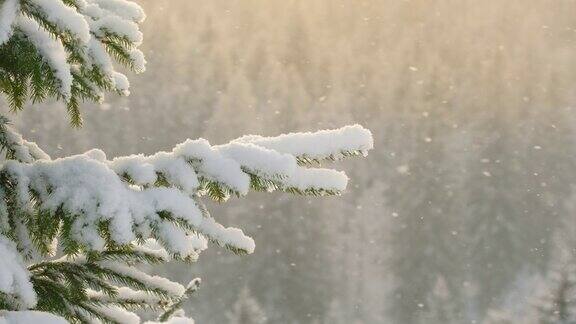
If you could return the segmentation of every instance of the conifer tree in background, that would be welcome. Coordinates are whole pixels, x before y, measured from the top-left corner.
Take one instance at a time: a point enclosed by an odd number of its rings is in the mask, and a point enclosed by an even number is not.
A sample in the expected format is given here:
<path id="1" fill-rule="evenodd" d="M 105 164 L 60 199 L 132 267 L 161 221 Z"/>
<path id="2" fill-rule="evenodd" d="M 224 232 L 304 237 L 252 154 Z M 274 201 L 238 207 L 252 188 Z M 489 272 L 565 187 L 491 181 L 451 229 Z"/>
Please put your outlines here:
<path id="1" fill-rule="evenodd" d="M 398 157 L 399 162 L 395 174 L 390 174 L 390 180 L 401 184 L 388 187 L 385 193 L 389 199 L 388 206 L 394 213 L 391 241 L 394 251 L 391 256 L 391 271 L 395 277 L 394 281 L 396 286 L 393 292 L 393 303 L 388 311 L 397 323 L 417 323 L 422 315 L 428 312 L 431 298 L 435 298 L 434 289 L 439 277 L 445 278 L 446 287 L 455 303 L 453 310 L 462 312 L 464 299 L 462 292 L 461 266 L 464 262 L 459 262 L 461 249 L 458 243 L 459 220 L 450 211 L 456 208 L 459 201 L 454 196 L 458 194 L 458 179 L 454 175 L 461 162 L 456 160 L 455 150 L 448 146 L 449 139 L 438 130 L 447 127 L 449 120 L 438 113 L 433 113 L 424 117 L 426 121 L 418 128 L 416 136 L 412 136 L 410 144 L 414 148 L 399 152 Z M 430 163 L 430 161 L 442 161 L 437 163 Z M 410 190 L 411 195 L 405 195 Z M 406 152 L 413 152 L 405 156 Z"/>
<path id="2" fill-rule="evenodd" d="M 448 288 L 445 277 L 439 276 L 433 289 L 432 294 L 428 297 L 427 306 L 426 304 L 428 310 L 421 316 L 420 321 L 422 323 L 443 323 L 447 324 L 454 323 L 462 323 L 462 316 L 458 311 L 457 307 L 458 303 L 455 301 L 453 296 Z"/>
<path id="3" fill-rule="evenodd" d="M 543 288 L 538 295 L 534 304 L 537 313 L 538 323 L 545 324 L 561 324 L 576 323 L 576 265 L 572 262 L 559 265 L 552 269 Z"/>
<path id="4" fill-rule="evenodd" d="M 243 287 L 239 294 L 237 301 L 234 303 L 232 311 L 228 313 L 229 323 L 232 324 L 263 324 L 267 322 L 267 319 L 265 314 L 258 302 L 252 295 L 248 287 Z"/>
<path id="5" fill-rule="evenodd" d="M 242 197 L 250 191 L 281 191 L 304 195 L 338 195 L 346 188 L 348 178 L 344 173 L 319 167 L 321 163 L 366 154 L 373 146 L 371 133 L 358 125 L 313 133 L 286 134 L 276 137 L 244 136 L 224 145 L 212 146 L 205 140 L 187 140 L 168 152 L 160 152 L 150 156 L 136 155 L 107 159 L 103 151 L 93 150 L 80 155 L 53 160 L 35 144 L 24 139 L 10 127 L 8 118 L 0 117 L 0 146 L 6 158 L 0 170 L 0 256 L 3 261 L 0 271 L 0 322 L 19 323 L 65 323 L 70 322 L 139 323 L 141 319 L 132 311 L 142 309 L 157 311 L 159 322 L 190 322 L 179 308 L 183 301 L 198 289 L 200 281 L 196 278 L 187 287 L 162 277 L 150 275 L 138 269 L 139 264 L 157 264 L 172 260 L 195 261 L 210 242 L 238 254 L 252 253 L 255 247 L 253 240 L 238 229 L 225 227 L 212 218 L 202 202 L 208 198 L 222 203 L 232 196 Z M 143 38 L 138 26 L 146 16 L 137 4 L 124 0 L 0 0 L 0 89 L 13 111 L 21 110 L 29 99 L 33 104 L 53 97 L 66 103 L 72 125 L 81 126 L 80 102 L 101 101 L 106 91 L 129 95 L 128 79 L 115 69 L 114 62 L 135 72 L 144 72 L 145 58 L 138 48 Z"/>
<path id="6" fill-rule="evenodd" d="M 574 259 L 573 250 L 569 248 L 572 242 L 571 237 L 565 237 L 557 234 L 554 238 L 559 248 L 550 263 L 547 275 L 536 292 L 532 303 L 533 309 L 536 313 L 535 317 L 539 324 L 563 324 L 576 323 L 576 260 Z M 572 227 L 569 223 L 566 228 Z M 566 232 L 565 228 L 562 232 Z"/>
<path id="7" fill-rule="evenodd" d="M 538 324 L 567 324 L 576 323 L 576 263 L 574 257 L 573 241 L 574 225 L 573 217 L 570 218 L 561 222 L 562 227 L 555 232 L 552 238 L 553 244 L 556 248 L 552 253 L 551 257 L 545 269 L 544 275 L 524 270 L 517 274 L 516 281 L 507 288 L 508 294 L 504 299 L 499 299 L 496 307 L 488 311 L 483 324 L 511 324 L 515 323 Z"/>

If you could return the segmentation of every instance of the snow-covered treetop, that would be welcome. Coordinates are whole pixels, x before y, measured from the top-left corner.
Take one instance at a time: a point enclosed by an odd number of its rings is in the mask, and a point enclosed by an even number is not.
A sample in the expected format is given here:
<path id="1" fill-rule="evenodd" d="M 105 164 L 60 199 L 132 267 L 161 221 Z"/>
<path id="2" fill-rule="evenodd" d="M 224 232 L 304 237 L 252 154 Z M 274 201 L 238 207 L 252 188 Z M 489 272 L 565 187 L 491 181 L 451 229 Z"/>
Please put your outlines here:
<path id="1" fill-rule="evenodd" d="M 114 91 L 123 95 L 129 95 L 129 82 L 125 75 L 115 70 L 113 63 L 115 61 L 137 73 L 144 71 L 146 62 L 143 54 L 138 48 L 143 38 L 138 25 L 145 20 L 144 11 L 134 2 L 123 0 L 0 0 L 0 91 L 7 94 L 12 109 L 20 109 L 28 98 L 37 103 L 51 96 L 66 101 L 73 125 L 81 125 L 79 103 L 84 100 L 101 101 L 106 91 Z"/>

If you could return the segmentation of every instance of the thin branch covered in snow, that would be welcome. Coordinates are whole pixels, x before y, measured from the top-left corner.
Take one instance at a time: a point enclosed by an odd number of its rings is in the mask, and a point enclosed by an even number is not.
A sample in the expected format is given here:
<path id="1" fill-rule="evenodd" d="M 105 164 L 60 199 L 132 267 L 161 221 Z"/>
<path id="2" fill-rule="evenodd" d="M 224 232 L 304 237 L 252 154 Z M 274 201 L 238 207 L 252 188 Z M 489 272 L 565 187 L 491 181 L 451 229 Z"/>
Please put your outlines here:
<path id="1" fill-rule="evenodd" d="M 64 98 L 70 98 L 72 89 L 72 78 L 71 67 L 68 63 L 68 55 L 60 39 L 54 39 L 50 33 L 42 28 L 36 21 L 26 16 L 19 16 L 17 20 L 16 25 L 36 47 L 40 54 L 53 70 L 55 76 L 59 82 L 60 86 L 60 92 Z"/>
<path id="2" fill-rule="evenodd" d="M 12 129 L 7 118 L 3 116 L 0 116 L 0 152 L 4 151 L 7 159 L 11 159 L 29 163 L 38 160 L 48 160 L 50 159 L 49 155 L 39 148 L 36 143 L 27 141 L 19 134 Z"/>
<path id="3" fill-rule="evenodd" d="M 64 33 L 68 32 L 84 44 L 86 44 L 90 38 L 90 30 L 88 24 L 85 19 L 76 9 L 66 5 L 62 1 L 44 0 L 29 0 L 24 2 L 24 6 L 29 6 L 29 11 L 46 19 L 54 25 L 59 33 Z"/>
<path id="4" fill-rule="evenodd" d="M 351 125 L 339 129 L 314 132 L 284 134 L 276 137 L 264 137 L 256 135 L 249 135 L 238 138 L 234 142 L 250 143 L 282 153 L 288 153 L 294 156 L 302 163 L 308 163 L 311 161 L 334 160 L 338 160 L 346 156 L 361 154 L 364 155 L 373 148 L 373 141 L 371 132 L 359 125 Z"/>
<path id="5" fill-rule="evenodd" d="M 261 191 L 281 190 L 306 194 L 337 194 L 346 189 L 348 179 L 344 173 L 329 169 L 315 168 L 305 168 L 297 163 L 304 156 L 285 153 L 291 151 L 292 143 L 286 141 L 286 147 L 276 143 L 277 151 L 263 146 L 250 143 L 241 138 L 224 145 L 211 146 L 206 140 L 188 140 L 178 145 L 170 152 L 161 152 L 151 156 L 135 155 L 116 158 L 106 163 L 117 173 L 125 177 L 130 183 L 145 186 L 160 182 L 177 187 L 188 193 L 207 195 L 219 201 L 225 200 L 232 194 L 239 196 L 247 194 L 250 188 Z M 360 136 L 352 142 L 341 134 L 348 132 L 349 126 L 338 130 L 322 131 L 315 133 L 305 133 L 306 137 L 313 140 L 317 135 L 333 146 L 329 152 L 316 144 L 316 151 L 311 147 L 307 148 L 308 155 L 315 158 L 331 156 L 335 158 L 338 151 L 338 158 L 355 154 L 342 155 L 342 152 L 367 152 L 373 146 L 371 132 L 357 125 L 353 127 Z M 267 140 L 271 142 L 277 138 L 272 137 Z M 297 138 L 300 134 L 290 134 Z M 280 135 L 279 140 L 288 135 Z"/>
<path id="6" fill-rule="evenodd" d="M 183 317 L 184 313 L 181 307 L 184 302 L 193 294 L 199 289 L 201 282 L 201 278 L 195 278 L 188 284 L 184 293 L 174 303 L 167 307 L 165 312 L 159 316 L 158 320 L 161 322 L 172 322 L 171 318 L 172 319 L 177 317 L 182 320 L 190 320 L 189 318 Z M 182 322 L 184 323 L 193 323 L 193 321 L 189 322 Z M 176 317 L 177 313 L 182 313 L 177 315 Z M 179 321 L 175 322 L 179 324 Z"/>

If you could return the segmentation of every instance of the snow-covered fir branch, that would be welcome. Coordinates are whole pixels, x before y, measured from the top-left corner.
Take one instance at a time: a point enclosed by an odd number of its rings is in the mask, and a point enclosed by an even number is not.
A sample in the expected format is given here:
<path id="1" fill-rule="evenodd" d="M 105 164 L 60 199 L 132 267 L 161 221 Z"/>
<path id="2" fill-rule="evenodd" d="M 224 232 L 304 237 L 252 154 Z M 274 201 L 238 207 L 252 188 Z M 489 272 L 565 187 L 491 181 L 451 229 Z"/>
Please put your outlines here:
<path id="1" fill-rule="evenodd" d="M 80 155 L 52 160 L 44 153 L 20 137 L 5 124 L 5 150 L 19 158 L 6 161 L 0 170 L 0 191 L 4 198 L 0 203 L 0 230 L 7 244 L 5 253 L 15 266 L 0 270 L 7 272 L 5 276 L 21 284 L 0 286 L 0 291 L 8 296 L 5 300 L 15 306 L 35 307 L 37 301 L 31 286 L 23 258 L 31 262 L 56 253 L 65 254 L 64 260 L 44 264 L 48 267 L 58 267 L 59 262 L 64 262 L 68 268 L 80 267 L 88 259 L 91 268 L 141 283 L 134 288 L 178 298 L 187 291 L 180 285 L 163 278 L 151 277 L 140 271 L 122 264 L 136 260 L 153 258 L 157 261 L 166 261 L 171 258 L 196 260 L 199 253 L 207 248 L 209 241 L 225 247 L 236 253 L 253 253 L 255 246 L 254 241 L 239 229 L 224 226 L 212 218 L 202 202 L 206 198 L 224 202 L 232 194 L 239 197 L 246 195 L 250 190 L 266 191 L 281 190 L 293 193 L 318 195 L 325 194 L 340 194 L 347 186 L 346 174 L 330 169 L 305 167 L 298 164 L 298 156 L 283 152 L 292 150 L 288 138 L 298 139 L 307 148 L 309 156 L 354 156 L 343 152 L 360 152 L 365 155 L 373 146 L 370 132 L 359 125 L 315 133 L 282 135 L 277 138 L 285 140 L 286 148 L 278 143 L 275 150 L 238 139 L 224 145 L 211 145 L 205 140 L 187 140 L 168 152 L 160 152 L 150 156 L 135 155 L 108 160 L 101 150 L 92 150 Z M 74 316 L 89 316 L 90 312 L 127 321 L 132 315 L 124 318 L 118 305 L 131 305 L 150 300 L 146 293 L 112 287 L 105 288 L 121 295 L 110 298 L 110 294 L 90 287 L 85 293 L 89 301 L 101 304 L 112 304 L 74 311 Z M 320 154 L 310 149 L 312 143 L 329 139 L 332 151 L 323 148 Z M 39 273 L 37 265 L 31 274 Z M 113 249 L 127 252 L 122 254 Z"/>
<path id="2" fill-rule="evenodd" d="M 134 2 L 121 0 L 5 0 L 0 3 L 0 82 L 0 90 L 6 94 L 12 109 L 21 109 L 28 97 L 34 101 L 40 101 L 48 97 L 55 97 L 66 101 L 73 125 L 81 125 L 79 102 L 86 100 L 101 101 L 105 91 L 114 91 L 123 95 L 129 95 L 129 82 L 126 76 L 115 69 L 114 62 L 138 73 L 145 71 L 146 61 L 143 54 L 138 48 L 142 42 L 143 37 L 138 25 L 145 20 L 144 11 Z"/>
<path id="3" fill-rule="evenodd" d="M 200 281 L 196 278 L 187 286 L 141 270 L 141 265 L 164 263 L 174 259 L 192 262 L 212 243 L 226 248 L 237 254 L 249 254 L 255 250 L 255 242 L 240 229 L 222 225 L 212 217 L 204 203 L 205 199 L 224 202 L 233 197 L 242 197 L 253 191 L 280 191 L 304 195 L 338 195 L 347 188 L 348 178 L 345 173 L 324 167 L 323 163 L 366 154 L 373 148 L 372 133 L 359 125 L 317 132 L 284 134 L 276 137 L 245 136 L 221 145 L 212 145 L 206 139 L 187 140 L 175 146 L 172 150 L 151 155 L 134 155 L 108 159 L 105 153 L 97 149 L 78 155 L 53 160 L 34 143 L 27 141 L 9 125 L 8 119 L 0 115 L 0 148 L 4 158 L 0 166 L 0 256 L 4 262 L 0 269 L 0 323 L 141 323 L 135 310 L 146 309 L 159 312 L 158 323 L 193 323 L 180 308 L 183 302 L 198 289 Z M 139 73 L 145 71 L 146 61 L 139 48 L 144 38 L 138 27 L 146 17 L 141 7 L 128 0 L 0 0 L 0 89 L 13 111 L 20 110 L 29 99 L 34 103 L 54 98 L 65 102 L 73 125 L 80 126 L 82 122 L 79 106 L 82 101 L 101 101 L 106 91 L 129 95 L 129 80 L 115 66 Z"/>

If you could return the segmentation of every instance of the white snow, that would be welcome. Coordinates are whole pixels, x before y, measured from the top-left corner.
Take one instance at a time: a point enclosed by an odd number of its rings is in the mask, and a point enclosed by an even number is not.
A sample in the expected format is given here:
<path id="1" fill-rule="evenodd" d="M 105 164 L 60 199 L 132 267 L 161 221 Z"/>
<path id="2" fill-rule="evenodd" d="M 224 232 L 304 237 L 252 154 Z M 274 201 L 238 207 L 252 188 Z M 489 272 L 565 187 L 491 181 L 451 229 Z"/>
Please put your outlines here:
<path id="1" fill-rule="evenodd" d="M 50 157 L 42 150 L 35 143 L 24 140 L 21 135 L 12 130 L 11 126 L 6 126 L 6 139 L 9 145 L 14 151 L 14 158 L 22 162 L 32 162 L 38 159 L 50 160 Z"/>
<path id="2" fill-rule="evenodd" d="M 160 211 L 170 211 L 175 217 L 183 220 L 197 228 L 200 233 L 211 238 L 221 245 L 229 245 L 244 250 L 248 253 L 252 253 L 255 246 L 254 241 L 249 237 L 245 236 L 241 230 L 236 228 L 227 228 L 218 223 L 212 218 L 204 217 L 195 201 L 183 192 L 169 188 L 152 188 L 142 192 L 148 196 L 146 200 L 154 204 L 154 209 Z M 178 236 L 160 236 L 165 240 L 174 240 Z M 173 251 L 175 252 L 182 253 L 182 251 Z"/>
<path id="3" fill-rule="evenodd" d="M 13 30 L 12 26 L 17 16 L 19 9 L 19 0 L 5 0 L 0 6 L 0 45 L 6 42 L 12 36 Z"/>
<path id="4" fill-rule="evenodd" d="M 137 73 L 141 73 L 145 72 L 147 63 L 144 55 L 143 52 L 136 48 L 133 48 L 130 52 L 129 54 L 131 59 L 133 63 L 134 71 Z"/>
<path id="5" fill-rule="evenodd" d="M 107 305 L 103 306 L 93 306 L 95 310 L 102 314 L 106 317 L 118 323 L 127 324 L 139 324 L 140 320 L 139 316 L 118 306 L 112 305 Z"/>
<path id="6" fill-rule="evenodd" d="M 88 46 L 89 53 L 92 59 L 92 62 L 100 68 L 109 78 L 114 70 L 112 61 L 105 48 L 103 44 L 95 38 L 91 36 Z"/>
<path id="7" fill-rule="evenodd" d="M 204 237 L 194 234 L 188 233 L 174 224 L 167 222 L 162 222 L 158 225 L 158 229 L 164 238 L 164 242 L 170 251 L 177 251 L 180 255 L 189 257 L 194 260 L 198 258 L 198 253 L 206 249 L 208 242 Z"/>
<path id="8" fill-rule="evenodd" d="M 303 191 L 308 189 L 325 190 L 340 192 L 346 190 L 348 179 L 347 175 L 343 172 L 330 169 L 312 168 L 298 168 L 295 173 L 284 181 L 286 186 L 296 188 Z"/>
<path id="9" fill-rule="evenodd" d="M 122 37 L 124 37 L 137 46 L 141 44 L 143 39 L 143 36 L 139 29 L 137 24 L 132 21 L 126 20 L 118 16 L 112 15 L 104 15 L 99 18 L 95 20 L 89 22 L 90 30 L 98 36 L 103 37 L 106 33 L 110 33 Z"/>
<path id="10" fill-rule="evenodd" d="M 42 150 L 36 143 L 27 141 L 23 139 L 21 145 L 27 149 L 27 154 L 35 160 L 49 160 L 51 159 L 49 155 Z"/>
<path id="11" fill-rule="evenodd" d="M 103 162 L 92 158 L 96 154 L 92 151 L 85 155 L 80 155 L 52 161 L 39 161 L 29 164 L 8 161 L 4 167 L 7 172 L 17 180 L 17 187 L 20 204 L 24 208 L 31 199 L 28 189 L 32 189 L 38 193 L 42 209 L 54 212 L 61 206 L 74 215 L 73 228 L 74 239 L 96 250 L 104 249 L 104 242 L 96 229 L 96 224 L 101 221 L 110 221 L 109 229 L 113 240 L 120 244 L 126 244 L 134 240 L 136 232 L 145 238 L 158 234 L 160 241 L 168 243 L 166 247 L 179 248 L 171 251 L 185 257 L 190 253 L 204 248 L 203 241 L 197 239 L 162 231 L 151 233 L 150 229 L 164 222 L 157 213 L 164 211 L 171 213 L 174 218 L 182 220 L 194 227 L 201 234 L 207 236 L 222 245 L 229 245 L 252 252 L 254 244 L 253 240 L 245 235 L 238 229 L 224 227 L 211 218 L 205 217 L 193 199 L 179 189 L 163 187 L 154 187 L 146 189 L 131 187 L 121 180 L 118 175 Z"/>
<path id="12" fill-rule="evenodd" d="M 194 290 L 198 289 L 201 283 L 201 278 L 195 278 L 191 280 L 186 287 L 187 290 Z"/>
<path id="13" fill-rule="evenodd" d="M 122 18 L 131 20 L 135 22 L 140 23 L 144 21 L 146 17 L 144 10 L 137 4 L 131 1 L 121 0 L 90 0 L 99 6 L 99 7 L 117 15 Z"/>
<path id="14" fill-rule="evenodd" d="M 45 18 L 54 24 L 62 31 L 68 31 L 73 35 L 74 35 L 85 44 L 87 44 L 90 38 L 90 32 L 88 24 L 83 16 L 73 8 L 66 5 L 61 1 L 47 0 L 29 0 L 30 3 L 41 9 L 40 12 L 47 17 Z"/>
<path id="15" fill-rule="evenodd" d="M 19 253 L 16 248 L 15 244 L 3 236 L 0 235 L 0 259 L 2 260 L 2 264 L 0 267 L 0 292 L 13 296 L 17 307 L 28 308 L 34 307 L 36 304 L 36 294 L 29 280 L 29 274 Z"/>
<path id="16" fill-rule="evenodd" d="M 248 175 L 243 172 L 239 164 L 235 161 L 222 155 L 219 151 L 210 146 L 209 141 L 202 139 L 196 140 L 187 140 L 183 143 L 177 145 L 172 152 L 176 155 L 181 156 L 192 161 L 199 161 L 195 164 L 199 175 L 213 181 L 221 183 L 233 189 L 243 195 L 249 191 L 250 179 Z"/>
<path id="17" fill-rule="evenodd" d="M 99 40 L 94 37 L 91 37 L 88 43 L 88 52 L 89 58 L 88 62 L 90 62 L 98 68 L 112 84 L 115 89 L 123 95 L 129 95 L 129 89 L 130 85 L 129 81 L 125 75 L 116 71 L 115 71 L 113 63 L 103 44 Z"/>
<path id="18" fill-rule="evenodd" d="M 292 156 L 288 154 L 284 154 L 268 149 L 248 143 L 233 143 L 215 147 L 221 154 L 234 160 L 247 169 L 256 174 L 271 177 L 287 177 L 293 174 L 297 166 L 296 159 Z"/>
<path id="19" fill-rule="evenodd" d="M 313 132 L 284 134 L 276 137 L 265 137 L 254 135 L 249 135 L 238 138 L 233 142 L 250 143 L 283 153 L 288 153 L 297 157 L 304 157 L 321 160 L 330 157 L 337 159 L 341 157 L 343 152 L 349 152 L 358 151 L 365 154 L 373 148 L 373 138 L 370 131 L 359 125 L 351 125 L 338 129 Z"/>
<path id="20" fill-rule="evenodd" d="M 199 185 L 199 181 L 195 172 L 191 165 L 182 157 L 177 156 L 173 153 L 159 152 L 151 156 L 137 155 L 116 158 L 111 161 L 110 166 L 117 173 L 121 175 L 127 174 L 136 184 L 143 185 L 153 184 L 157 179 L 157 174 L 162 174 L 168 182 L 176 186 L 189 193 L 195 193 Z"/>
<path id="21" fill-rule="evenodd" d="M 147 162 L 144 155 L 140 154 L 141 155 L 134 155 L 114 158 L 109 164 L 114 171 L 120 175 L 128 175 L 136 184 L 145 185 L 153 184 L 157 179 L 155 166 Z"/>
<path id="22" fill-rule="evenodd" d="M 127 96 L 130 94 L 129 87 L 130 89 L 130 84 L 128 78 L 123 74 L 119 72 L 113 71 L 112 76 L 113 84 L 116 90 L 120 92 L 122 95 Z"/>
<path id="23" fill-rule="evenodd" d="M 174 184 L 188 193 L 194 193 L 198 187 L 199 183 L 196 174 L 190 165 L 186 161 L 186 160 L 180 157 L 176 157 L 172 154 L 164 152 L 158 152 L 147 159 L 147 163 L 154 165 L 155 171 L 163 174 L 170 183 Z"/>
<path id="24" fill-rule="evenodd" d="M 156 295 L 143 291 L 134 290 L 130 288 L 126 287 L 116 287 L 117 292 L 117 296 L 112 297 L 104 293 L 99 291 L 89 290 L 87 292 L 89 297 L 97 300 L 101 302 L 126 301 L 133 301 L 150 305 L 158 304 L 163 300 Z"/>
<path id="25" fill-rule="evenodd" d="M 123 265 L 113 262 L 104 262 L 102 266 L 116 272 L 135 279 L 146 284 L 149 287 L 159 289 L 168 293 L 175 297 L 180 297 L 185 291 L 185 287 L 180 284 L 176 282 L 171 281 L 163 277 L 150 275 L 133 267 Z"/>
<path id="26" fill-rule="evenodd" d="M 166 250 L 154 239 L 146 239 L 143 244 L 135 245 L 134 250 L 153 255 L 165 261 L 170 261 L 170 256 Z"/>
<path id="27" fill-rule="evenodd" d="M 60 93 L 66 98 L 71 97 L 72 77 L 70 66 L 67 61 L 67 53 L 61 41 L 52 37 L 45 29 L 41 28 L 37 22 L 25 16 L 20 15 L 16 22 L 17 27 L 21 30 L 36 47 L 44 59 L 53 70 L 56 78 L 60 81 Z"/>

